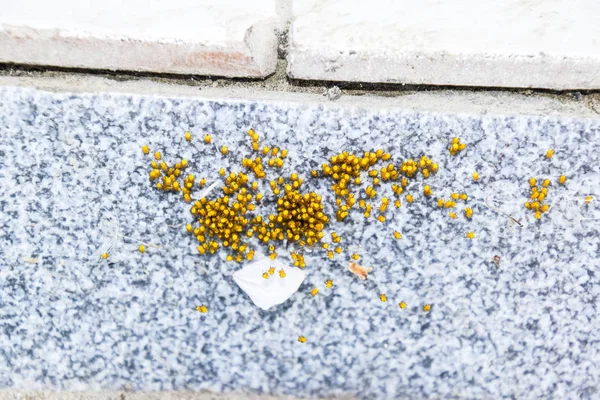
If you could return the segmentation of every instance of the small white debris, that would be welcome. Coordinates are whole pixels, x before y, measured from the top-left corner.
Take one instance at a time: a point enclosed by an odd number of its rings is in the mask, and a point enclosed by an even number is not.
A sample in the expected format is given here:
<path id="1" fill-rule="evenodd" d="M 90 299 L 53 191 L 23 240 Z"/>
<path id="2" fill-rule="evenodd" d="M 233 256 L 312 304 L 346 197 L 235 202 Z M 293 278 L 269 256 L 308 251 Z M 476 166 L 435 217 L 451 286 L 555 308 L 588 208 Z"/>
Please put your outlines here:
<path id="1" fill-rule="evenodd" d="M 333 87 L 326 89 L 324 94 L 330 101 L 334 101 L 340 98 L 342 94 L 340 88 L 336 86 L 333 86 Z"/>
<path id="2" fill-rule="evenodd" d="M 298 290 L 306 275 L 301 269 L 285 265 L 279 260 L 275 260 L 265 257 L 233 273 L 233 279 L 238 285 L 250 298 L 255 305 L 261 309 L 266 310 L 287 300 Z M 263 278 L 262 274 L 270 269 L 270 267 L 274 267 L 276 271 L 283 269 L 285 272 L 285 278 L 281 278 L 277 275 L 272 275 L 267 279 Z"/>

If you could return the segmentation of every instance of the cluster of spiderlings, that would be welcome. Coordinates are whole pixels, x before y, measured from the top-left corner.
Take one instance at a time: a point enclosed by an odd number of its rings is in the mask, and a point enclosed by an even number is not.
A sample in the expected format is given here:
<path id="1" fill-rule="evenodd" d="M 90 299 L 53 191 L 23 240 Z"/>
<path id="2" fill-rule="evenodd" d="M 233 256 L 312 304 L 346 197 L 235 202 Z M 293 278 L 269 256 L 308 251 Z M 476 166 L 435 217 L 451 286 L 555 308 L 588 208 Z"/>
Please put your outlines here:
<path id="1" fill-rule="evenodd" d="M 473 214 L 473 212 L 471 208 L 470 207 L 466 207 L 464 211 L 465 215 L 466 218 L 471 219 Z"/>
<path id="2" fill-rule="evenodd" d="M 248 251 L 248 246 L 241 241 L 249 224 L 248 211 L 254 210 L 254 204 L 249 203 L 253 197 L 242 188 L 238 194 L 232 198 L 226 195 L 213 200 L 202 199 L 195 202 L 190 212 L 197 218 L 198 226 L 194 227 L 188 223 L 187 230 L 195 236 L 199 243 L 198 250 L 199 254 L 214 253 L 221 247 L 229 248 L 236 253 L 235 260 L 241 262 L 244 256 L 250 261 L 254 255 L 253 249 Z M 227 255 L 227 261 L 233 261 L 234 255 Z M 230 191 L 230 186 L 226 188 Z"/>
<path id="3" fill-rule="evenodd" d="M 154 155 L 154 159 L 151 163 L 151 167 L 152 169 L 149 174 L 149 178 L 153 182 L 157 180 L 156 188 L 163 191 L 181 192 L 185 201 L 190 202 L 191 200 L 191 189 L 193 185 L 195 177 L 191 174 L 186 176 L 183 183 L 178 182 L 183 172 L 188 166 L 188 162 L 184 159 L 172 166 L 167 165 L 167 162 L 161 161 L 162 157 L 161 152 L 156 152 Z M 145 145 L 141 147 L 144 154 L 149 154 L 149 148 Z"/>
<path id="4" fill-rule="evenodd" d="M 406 179 L 406 184 L 404 185 L 400 185 L 392 184 L 392 189 L 393 193 L 399 196 L 402 194 L 404 189 L 402 188 L 408 185 L 408 181 Z M 405 179 L 404 177 L 403 182 Z"/>
<path id="5" fill-rule="evenodd" d="M 389 205 L 389 199 L 386 197 L 382 197 L 381 203 L 379 207 L 379 210 L 380 214 L 384 214 L 386 211 Z"/>
<path id="6" fill-rule="evenodd" d="M 273 180 L 270 182 L 270 186 L 274 194 L 278 196 L 281 192 L 282 187 L 286 193 L 292 190 L 298 190 L 303 181 L 295 172 L 290 176 L 289 181 L 290 183 L 286 184 L 284 178 L 280 176 L 277 180 Z"/>
<path id="7" fill-rule="evenodd" d="M 256 236 L 260 244 L 267 245 L 271 241 L 281 241 L 286 240 L 296 242 L 301 246 L 312 246 L 324 236 L 323 229 L 330 219 L 325 215 L 321 197 L 313 192 L 304 194 L 299 191 L 302 181 L 296 173 L 292 174 L 287 184 L 282 176 L 270 182 L 274 194 L 278 196 L 277 203 L 277 212 L 263 219 L 262 215 L 257 215 L 253 218 L 247 214 L 254 211 L 263 198 L 262 193 L 258 193 L 258 181 L 249 182 L 249 176 L 242 172 L 238 173 L 231 172 L 226 178 L 222 196 L 214 200 L 202 199 L 195 203 L 191 210 L 192 214 L 197 218 L 198 226 L 187 225 L 187 230 L 193 234 L 199 242 L 198 250 L 201 254 L 214 253 L 221 247 L 231 249 L 234 253 L 227 256 L 227 260 L 240 262 L 245 258 L 250 261 L 255 254 L 242 239 Z M 270 167 L 281 168 L 287 155 L 287 150 L 263 146 L 262 156 L 271 157 L 267 163 Z M 249 169 L 258 180 L 266 177 L 262 158 L 258 156 L 252 158 L 243 158 L 241 163 L 244 168 Z M 258 140 L 259 136 L 252 130 L 248 130 L 253 150 L 259 152 Z M 306 266 L 303 257 L 299 256 L 294 264 L 299 267 Z M 269 247 L 271 260 L 276 257 L 275 247 L 272 243 Z M 223 167 L 219 172 L 221 176 L 227 176 Z M 227 147 L 222 147 L 221 154 L 227 154 Z M 285 278 L 285 271 L 279 274 Z"/>
<path id="8" fill-rule="evenodd" d="M 331 233 L 331 239 L 332 243 L 340 243 L 341 241 L 341 237 L 334 231 L 332 232 Z"/>
<path id="9" fill-rule="evenodd" d="M 301 180 L 295 172 L 287 182 L 282 176 L 270 181 L 271 190 L 277 198 L 277 212 L 264 218 L 259 215 L 253 217 L 248 215 L 262 201 L 262 193 L 257 193 L 259 180 L 266 178 L 265 167 L 282 169 L 288 150 L 259 145 L 259 135 L 249 129 L 254 156 L 242 159 L 241 165 L 256 177 L 257 181 L 251 182 L 245 173 L 231 173 L 227 176 L 225 169 L 221 168 L 220 175 L 226 177 L 222 197 L 210 201 L 206 198 L 196 201 L 191 210 L 197 220 L 197 226 L 188 225 L 188 229 L 199 242 L 198 251 L 203 254 L 214 253 L 220 248 L 230 248 L 234 254 L 226 256 L 229 261 L 251 260 L 255 253 L 241 240 L 245 236 L 250 239 L 255 235 L 263 246 L 286 240 L 297 243 L 301 246 L 311 246 L 319 242 L 324 236 L 323 229 L 329 222 L 329 218 L 325 215 L 321 197 L 314 193 L 300 193 Z M 382 182 L 393 181 L 392 190 L 396 196 L 402 195 L 410 180 L 420 173 L 425 179 L 438 171 L 438 165 L 426 156 L 421 156 L 418 162 L 412 159 L 404 161 L 398 169 L 391 163 L 378 168 L 372 168 L 380 161 L 388 161 L 392 156 L 380 149 L 373 152 L 364 152 L 362 157 L 346 152 L 331 157 L 328 163 L 322 164 L 322 174 L 334 180 L 331 187 L 336 195 L 336 220 L 343 221 L 357 201 L 349 187 L 361 184 L 361 173 L 366 171 L 373 183 L 366 188 L 366 198 L 357 200 L 367 219 L 371 214 L 374 206 L 365 202 L 378 196 L 376 189 Z M 195 180 L 193 175 L 186 176 L 182 185 L 176 180 L 187 165 L 185 159 L 171 168 L 162 163 L 159 167 L 160 153 L 157 157 L 150 179 L 156 180 L 165 173 L 159 189 L 182 192 L 186 201 L 191 201 L 190 192 Z M 391 201 L 386 197 L 382 197 L 378 210 L 377 220 L 383 223 Z M 329 259 L 343 251 L 340 245 L 331 250 L 326 242 L 322 247 L 327 250 Z M 304 268 L 305 264 L 302 254 L 291 253 L 295 266 Z M 450 153 L 463 150 L 466 146 L 455 139 L 452 144 L 457 146 Z M 437 202 L 448 208 L 456 207 L 456 202 L 449 200 L 445 202 L 441 199 Z M 424 185 L 423 194 L 428 197 L 434 195 L 430 185 Z M 269 250 L 271 259 L 276 258 L 275 246 L 271 244 Z M 453 194 L 451 198 L 466 200 L 466 195 Z M 402 207 L 400 199 L 392 199 L 396 208 Z M 225 156 L 230 151 L 223 145 L 219 151 Z M 465 216 L 471 219 L 472 209 L 465 208 Z M 203 141 L 208 144 L 212 142 L 210 135 L 206 134 Z M 408 203 L 414 202 L 412 194 L 405 194 Z M 341 239 L 333 232 L 332 237 L 334 243 L 338 243 Z M 186 131 L 185 139 L 191 142 L 191 134 Z M 321 174 L 314 169 L 311 173 L 314 178 Z M 400 232 L 393 232 L 396 239 L 402 238 Z M 206 180 L 201 178 L 198 185 L 205 186 Z M 143 152 L 148 155 L 149 149 L 144 145 Z M 355 254 L 351 257 L 357 259 L 359 255 Z"/>
<path id="10" fill-rule="evenodd" d="M 383 196 L 381 205 L 379 206 L 379 210 L 380 216 L 379 214 L 377 218 L 381 223 L 385 222 L 386 218 L 384 215 L 384 214 L 386 211 L 389 204 L 389 201 L 387 197 L 384 197 Z"/>
<path id="11" fill-rule="evenodd" d="M 468 195 L 465 193 L 451 193 L 450 197 L 451 197 L 452 200 L 459 200 L 467 201 L 468 199 Z"/>
<path id="12" fill-rule="evenodd" d="M 201 305 L 196 307 L 196 311 L 197 311 L 201 313 L 207 313 L 208 311 L 208 309 L 206 305 Z"/>
<path id="13" fill-rule="evenodd" d="M 424 178 L 428 178 L 432 173 L 437 173 L 439 166 L 437 163 L 433 163 L 431 159 L 424 155 L 416 162 L 412 159 L 407 160 L 402 163 L 400 168 L 400 172 L 407 177 L 411 178 L 420 171 Z"/>
<path id="14" fill-rule="evenodd" d="M 413 159 L 408 159 L 410 160 L 403 161 L 401 165 L 400 170 L 405 176 L 409 177 L 413 177 L 417 172 L 418 171 L 417 164 Z"/>
<path id="15" fill-rule="evenodd" d="M 259 147 L 259 142 L 258 144 L 259 139 L 259 135 L 252 129 L 248 129 L 247 133 L 250 137 L 252 142 L 251 146 L 254 151 L 258 151 Z"/>
<path id="16" fill-rule="evenodd" d="M 540 186 L 534 177 L 529 179 L 530 191 L 529 200 L 525 204 L 525 208 L 530 210 L 533 212 L 536 219 L 540 219 L 543 213 L 547 212 L 549 209 L 549 205 L 544 203 L 547 196 L 548 187 L 550 186 L 551 182 L 549 179 L 546 179 L 541 182 Z"/>
<path id="17" fill-rule="evenodd" d="M 262 155 L 265 157 L 270 157 L 267 163 L 269 167 L 273 168 L 274 167 L 278 168 L 282 168 L 284 164 L 283 159 L 287 157 L 287 150 L 283 149 L 279 154 L 279 148 L 276 147 L 270 148 L 268 146 L 264 146 L 262 150 Z"/>
<path id="18" fill-rule="evenodd" d="M 271 149 L 267 146 L 264 146 L 262 150 L 262 155 L 266 158 L 270 156 L 272 157 L 266 162 L 269 167 L 283 168 L 284 163 L 283 159 L 287 157 L 287 150 L 284 149 L 280 151 L 276 146 Z M 242 166 L 252 171 L 258 180 L 266 177 L 263 165 L 263 158 L 258 156 L 253 159 L 251 158 L 242 158 Z M 253 130 L 251 129 L 247 131 L 251 139 L 251 146 L 254 152 L 259 152 L 259 135 Z"/>
<path id="19" fill-rule="evenodd" d="M 360 208 L 365 210 L 364 212 L 364 216 L 365 218 L 369 218 L 371 214 L 372 209 L 372 205 L 371 204 L 367 204 L 365 200 L 363 199 L 362 198 L 359 202 L 359 206 Z"/>
<path id="20" fill-rule="evenodd" d="M 336 217 L 339 222 L 348 216 L 348 211 L 355 203 L 354 195 L 351 195 L 349 187 L 351 184 L 358 185 L 361 183 L 360 174 L 361 170 L 366 170 L 376 162 L 377 158 L 371 159 L 369 156 L 361 158 L 347 152 L 343 152 L 330 158 L 330 163 L 323 163 L 321 168 L 324 175 L 333 179 L 334 183 L 330 187 L 335 192 L 336 198 Z M 312 172 L 313 177 L 318 177 L 318 172 L 314 169 Z M 346 203 L 341 205 L 342 201 Z"/>
<path id="21" fill-rule="evenodd" d="M 249 192 L 247 188 L 248 180 L 248 176 L 241 172 L 237 174 L 232 171 L 225 180 L 225 185 L 222 189 L 225 195 L 232 195 L 239 192 L 238 198 L 245 196 L 251 200 L 253 196 Z M 240 199 L 237 200 L 241 201 Z"/>
<path id="22" fill-rule="evenodd" d="M 242 172 L 237 173 L 231 172 L 225 179 L 224 186 L 222 187 L 223 195 L 213 200 L 209 200 L 205 197 L 195 202 L 190 210 L 196 219 L 197 227 L 189 223 L 186 227 L 187 231 L 193 234 L 199 242 L 198 249 L 199 254 L 213 254 L 221 247 L 231 249 L 233 254 L 227 255 L 227 260 L 240 262 L 244 259 L 252 260 L 255 252 L 243 241 L 244 236 L 251 238 L 253 234 L 253 227 L 263 225 L 261 217 L 257 216 L 252 219 L 249 213 L 255 210 L 256 206 L 262 199 L 262 193 L 257 193 L 258 183 L 255 181 L 250 184 L 248 175 Z M 242 159 L 242 165 L 251 168 L 255 175 L 259 179 L 265 176 L 261 161 L 258 157 L 254 160 Z M 189 192 L 194 182 L 194 175 L 187 175 L 183 190 Z M 248 131 L 254 143 L 258 143 L 258 135 L 252 131 Z M 228 153 L 228 149 L 224 145 L 220 151 L 224 156 Z M 204 140 L 206 144 L 211 142 L 210 135 L 206 134 Z M 206 185 L 206 180 L 202 179 L 198 184 L 202 186 Z M 227 172 L 221 167 L 220 175 L 225 176 Z M 191 140 L 191 135 L 186 134 L 186 140 Z"/>
<path id="23" fill-rule="evenodd" d="M 186 202 L 191 202 L 191 190 L 193 186 L 195 179 L 194 174 L 190 174 L 185 177 L 183 187 L 182 186 L 183 197 Z"/>
<path id="24" fill-rule="evenodd" d="M 275 251 L 275 247 L 274 245 L 270 245 L 269 248 L 270 253 L 269 256 L 270 259 L 273 260 L 277 257 L 277 253 Z"/>
<path id="25" fill-rule="evenodd" d="M 380 168 L 372 168 L 377 162 L 390 160 L 391 155 L 380 149 L 374 152 L 366 152 L 360 157 L 346 152 L 330 157 L 330 163 L 322 163 L 322 172 L 325 176 L 333 178 L 334 182 L 331 187 L 336 196 L 336 219 L 341 222 L 347 217 L 350 209 L 356 203 L 356 199 L 348 186 L 352 184 L 357 185 L 361 184 L 360 172 L 368 170 L 368 175 L 372 180 L 372 185 L 365 187 L 365 198 L 358 200 L 359 207 L 363 210 L 365 218 L 370 218 L 373 206 L 366 201 L 377 197 L 377 188 L 381 183 L 390 181 L 395 182 L 400 181 L 400 185 L 392 183 L 392 191 L 399 197 L 410 182 L 408 178 L 413 178 L 419 172 L 426 178 L 437 172 L 439 166 L 426 156 L 422 156 L 417 163 L 412 159 L 403 162 L 398 170 L 392 162 Z M 389 205 L 389 199 L 384 197 L 380 205 L 377 220 L 383 223 L 387 220 L 384 214 L 387 210 Z M 396 208 L 402 207 L 400 199 L 395 199 L 394 204 Z M 414 200 L 412 195 L 407 195 L 406 200 L 411 204 Z M 427 186 L 425 190 L 426 195 L 432 195 L 431 188 Z M 320 174 L 313 169 L 312 176 L 316 177 Z"/>
<path id="26" fill-rule="evenodd" d="M 345 152 L 332 156 L 329 163 L 322 164 L 322 173 L 326 176 L 332 178 L 334 182 L 331 187 L 336 196 L 336 207 L 337 205 L 336 218 L 339 221 L 343 221 L 348 215 L 349 210 L 353 207 L 356 202 L 355 195 L 350 191 L 349 187 L 351 184 L 360 185 L 361 181 L 360 173 L 367 170 L 380 160 L 386 161 L 390 159 L 391 155 L 380 149 L 375 152 L 365 152 L 361 157 Z M 388 166 L 381 169 L 381 173 L 375 169 L 369 170 L 369 176 L 373 178 L 373 186 L 379 185 L 380 181 L 380 176 L 383 181 L 397 179 L 398 175 L 393 164 L 389 164 Z M 370 198 L 376 197 L 376 192 L 370 185 L 367 189 L 367 196 Z M 316 170 L 311 172 L 314 177 L 319 176 Z"/>
<path id="27" fill-rule="evenodd" d="M 268 230 L 262 240 L 266 243 L 269 239 L 276 240 L 281 240 L 286 239 L 291 242 L 296 242 L 301 246 L 312 246 L 322 239 L 324 235 L 323 230 L 325 226 L 329 223 L 329 218 L 324 212 L 324 207 L 322 201 L 322 197 L 314 192 L 306 193 L 302 193 L 290 184 L 285 184 L 284 189 L 284 194 L 277 199 L 277 212 L 268 216 Z M 297 178 L 292 182 L 298 183 Z"/>
<path id="28" fill-rule="evenodd" d="M 462 151 L 466 148 L 466 144 L 464 143 L 460 143 L 460 139 L 456 137 L 454 138 L 453 138 L 449 147 L 449 151 L 452 156 L 458 155 L 457 154 L 461 151 Z"/>
<path id="29" fill-rule="evenodd" d="M 261 179 L 266 177 L 266 174 L 263 168 L 262 161 L 263 160 L 259 157 L 255 157 L 254 159 L 247 158 L 243 158 L 242 161 L 242 166 L 252 171 L 257 179 Z"/>
<path id="30" fill-rule="evenodd" d="M 445 200 L 442 198 L 438 198 L 437 201 L 437 206 L 440 208 L 447 208 L 447 209 L 456 207 L 456 202 L 452 200 Z"/>
<path id="31" fill-rule="evenodd" d="M 265 279 L 269 279 L 272 274 L 273 276 L 275 272 L 275 268 L 272 266 L 265 272 L 263 272 L 262 277 Z M 280 269 L 278 273 L 280 278 L 285 278 L 286 276 L 286 274 L 284 270 L 282 269 Z"/>
<path id="32" fill-rule="evenodd" d="M 344 249 L 340 246 L 335 247 L 334 250 L 330 250 L 330 246 L 327 242 L 322 244 L 323 249 L 328 250 L 328 258 L 333 259 L 334 257 L 334 253 L 340 254 L 343 250 Z M 341 237 L 334 231 L 331 233 L 331 237 L 332 243 L 338 243 L 341 241 Z"/>
<path id="33" fill-rule="evenodd" d="M 336 218 L 339 222 L 340 221 L 344 220 L 348 215 L 348 213 L 351 207 L 356 203 L 356 200 L 353 193 L 349 193 L 347 198 L 346 200 L 346 204 L 344 205 L 341 204 L 341 198 L 337 198 L 336 201 L 336 206 L 340 207 L 336 210 Z"/>
<path id="34" fill-rule="evenodd" d="M 270 157 L 267 163 L 269 167 L 274 167 L 281 168 L 284 163 L 283 159 L 286 159 L 288 151 L 285 149 L 280 150 L 280 149 L 276 147 L 270 148 L 268 146 L 264 146 L 261 151 L 262 154 L 265 158 Z M 251 129 L 247 131 L 251 139 L 251 147 L 255 152 L 259 152 L 259 135 L 253 130 Z"/>
<path id="35" fill-rule="evenodd" d="M 246 214 L 255 209 L 255 205 L 251 203 L 253 197 L 247 188 L 248 176 L 242 173 L 237 174 L 232 172 L 225 180 L 225 184 L 222 188 L 224 195 L 214 200 L 203 198 L 195 202 L 190 211 L 197 219 L 198 226 L 194 227 L 191 223 L 186 226 L 187 231 L 193 234 L 199 242 L 198 250 L 199 254 L 215 253 L 220 247 L 229 248 L 235 253 L 227 256 L 227 260 L 241 262 L 245 256 L 250 261 L 254 255 L 254 250 L 248 250 L 248 245 L 240 241 L 247 230 L 249 220 Z M 194 175 L 190 175 L 186 178 L 185 187 L 188 191 L 194 183 Z M 228 149 L 224 145 L 220 150 L 223 155 L 228 154 Z M 204 140 L 207 144 L 211 142 L 210 134 L 206 134 Z M 206 180 L 202 179 L 198 184 L 202 186 L 206 185 Z M 225 176 L 225 171 L 221 168 L 220 175 Z"/>
<path id="36" fill-rule="evenodd" d="M 294 266 L 301 268 L 303 268 L 306 266 L 305 262 L 304 257 L 303 255 L 297 252 L 293 252 L 290 254 L 293 261 Z"/>
<path id="37" fill-rule="evenodd" d="M 375 197 L 376 197 L 377 193 L 373 188 L 372 186 L 367 186 L 367 187 L 365 190 L 366 196 L 371 199 Z"/>
<path id="38" fill-rule="evenodd" d="M 442 198 L 437 198 L 437 204 L 438 208 L 452 209 L 457 207 L 457 203 L 455 202 L 461 200 L 466 202 L 468 199 L 468 195 L 465 193 L 457 193 L 455 192 L 450 194 L 450 199 L 446 200 Z M 467 219 L 471 219 L 473 215 L 473 210 L 469 207 L 464 207 L 464 214 Z M 449 217 L 453 219 L 457 219 L 457 213 L 451 209 L 449 212 Z"/>

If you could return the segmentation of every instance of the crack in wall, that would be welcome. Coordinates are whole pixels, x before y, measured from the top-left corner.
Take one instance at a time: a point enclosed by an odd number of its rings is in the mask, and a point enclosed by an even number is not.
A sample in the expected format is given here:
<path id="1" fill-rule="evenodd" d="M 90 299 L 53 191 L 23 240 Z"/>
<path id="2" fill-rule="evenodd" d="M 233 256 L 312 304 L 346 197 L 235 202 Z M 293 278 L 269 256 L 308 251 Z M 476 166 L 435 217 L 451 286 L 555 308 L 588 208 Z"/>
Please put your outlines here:
<path id="1" fill-rule="evenodd" d="M 418 92 L 441 92 L 445 91 L 470 92 L 500 92 L 517 94 L 526 96 L 550 98 L 564 102 L 580 102 L 595 113 L 600 115 L 600 90 L 580 91 L 559 91 L 540 89 L 506 88 L 488 87 L 465 87 L 422 85 L 411 85 L 380 83 L 365 83 L 307 80 L 292 79 L 287 76 L 287 62 L 285 58 L 287 47 L 287 35 L 281 34 L 279 38 L 280 56 L 273 74 L 264 79 L 252 78 L 228 78 L 212 76 L 186 75 L 85 69 L 79 69 L 11 64 L 0 64 L 0 76 L 41 78 L 78 77 L 88 76 L 100 77 L 120 82 L 135 81 L 144 79 L 160 83 L 177 84 L 198 87 L 200 91 L 204 88 L 237 88 L 296 93 L 305 93 L 327 95 L 332 89 L 339 88 L 341 96 L 363 96 L 368 95 L 386 97 L 398 97 Z"/>

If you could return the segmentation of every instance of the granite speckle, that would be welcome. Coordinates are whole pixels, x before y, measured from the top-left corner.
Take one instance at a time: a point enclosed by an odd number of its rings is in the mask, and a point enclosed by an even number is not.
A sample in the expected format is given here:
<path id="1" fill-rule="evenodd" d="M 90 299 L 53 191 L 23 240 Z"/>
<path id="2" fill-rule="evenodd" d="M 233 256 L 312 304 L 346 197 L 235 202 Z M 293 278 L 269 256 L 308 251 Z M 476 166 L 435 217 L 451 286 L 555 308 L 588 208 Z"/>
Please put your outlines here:
<path id="1" fill-rule="evenodd" d="M 600 319 L 598 315 L 600 234 L 598 201 L 584 206 L 581 196 L 600 195 L 600 120 L 490 115 L 451 115 L 392 109 L 377 112 L 334 105 L 319 106 L 285 103 L 184 99 L 115 94 L 64 94 L 3 86 L 0 99 L 0 387 L 21 389 L 204 390 L 316 396 L 348 394 L 367 399 L 430 398 L 595 398 L 600 386 Z M 185 156 L 197 177 L 216 178 L 219 168 L 234 166 L 250 151 L 245 131 L 251 127 L 260 133 L 262 142 L 290 149 L 286 173 L 295 170 L 306 177 L 334 152 L 383 147 L 397 159 L 427 154 L 440 164 L 440 171 L 429 183 L 435 195 L 447 197 L 454 191 L 468 192 L 473 221 L 452 220 L 421 194 L 420 183 L 409 187 L 416 201 L 392 212 L 386 225 L 351 213 L 348 223 L 331 225 L 344 238 L 344 247 L 362 254 L 361 262 L 374 268 L 367 281 L 360 281 L 348 271 L 344 256 L 330 262 L 320 250 L 306 255 L 307 279 L 291 300 L 266 312 L 256 308 L 230 278 L 239 265 L 225 262 L 223 253 L 206 259 L 198 255 L 183 226 L 191 220 L 187 203 L 150 188 L 141 144 L 162 152 L 167 160 Z M 529 176 L 556 178 L 563 172 L 569 177 L 566 187 L 552 186 L 548 199 L 554 208 L 538 222 L 524 208 Z M 123 235 L 163 246 L 140 255 L 135 242 L 121 239 L 108 261 L 98 258 L 117 230 Z M 446 149 L 452 135 L 469 145 L 458 157 L 450 157 Z M 485 198 L 523 223 L 522 228 L 485 206 Z M 330 203 L 334 200 L 324 181 L 309 184 Z M 213 134 L 213 144 L 207 147 L 199 139 L 202 131 Z M 190 130 L 198 140 L 185 143 L 183 131 Z M 209 306 L 206 316 L 193 310 L 199 303 Z M 557 152 L 551 161 L 542 158 L 550 146 Z M 227 158 L 216 151 L 224 144 L 232 150 Z M 475 184 L 469 177 L 476 168 L 483 179 Z M 477 232 L 474 240 L 464 239 L 467 229 Z M 387 293 L 388 303 L 380 303 L 378 293 Z M 323 284 L 330 277 L 335 283 L 330 291 Z M 308 293 L 315 285 L 321 292 L 314 298 Z M 401 241 L 392 237 L 394 229 L 403 233 Z M 425 303 L 433 304 L 430 313 L 421 311 Z M 300 334 L 309 339 L 304 345 L 296 341 Z M 492 259 L 495 255 L 502 257 L 499 268 Z M 401 300 L 409 305 L 403 311 L 397 306 Z"/>

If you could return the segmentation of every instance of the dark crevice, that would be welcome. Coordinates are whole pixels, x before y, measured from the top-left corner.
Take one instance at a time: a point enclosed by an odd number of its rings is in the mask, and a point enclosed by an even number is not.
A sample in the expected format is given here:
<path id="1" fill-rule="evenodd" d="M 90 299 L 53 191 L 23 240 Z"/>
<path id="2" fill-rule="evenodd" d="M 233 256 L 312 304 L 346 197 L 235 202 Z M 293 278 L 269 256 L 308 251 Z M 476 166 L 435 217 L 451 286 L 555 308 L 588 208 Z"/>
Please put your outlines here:
<path id="1" fill-rule="evenodd" d="M 308 93 L 325 94 L 332 89 L 340 88 L 342 95 L 360 96 L 365 95 L 374 95 L 386 97 L 396 97 L 417 92 L 440 92 L 444 91 L 467 92 L 497 92 L 511 93 L 529 96 L 538 96 L 549 97 L 564 101 L 582 101 L 597 114 L 600 107 L 600 90 L 576 90 L 562 91 L 546 89 L 535 89 L 492 87 L 440 86 L 432 85 L 414 85 L 394 83 L 376 83 L 305 80 L 289 78 L 286 71 L 287 35 L 280 34 L 279 39 L 279 59 L 275 72 L 266 78 L 229 78 L 216 76 L 186 75 L 163 73 L 76 68 L 0 63 L 0 76 L 27 77 L 61 77 L 65 75 L 78 76 L 91 75 L 121 82 L 144 80 L 173 84 L 185 85 L 200 88 L 245 88 L 275 91 Z"/>

